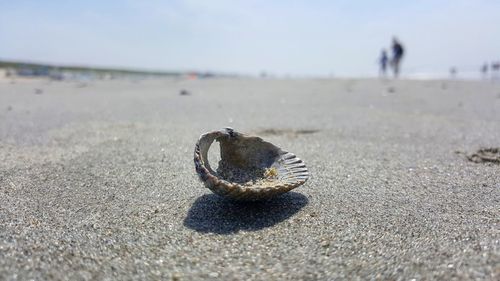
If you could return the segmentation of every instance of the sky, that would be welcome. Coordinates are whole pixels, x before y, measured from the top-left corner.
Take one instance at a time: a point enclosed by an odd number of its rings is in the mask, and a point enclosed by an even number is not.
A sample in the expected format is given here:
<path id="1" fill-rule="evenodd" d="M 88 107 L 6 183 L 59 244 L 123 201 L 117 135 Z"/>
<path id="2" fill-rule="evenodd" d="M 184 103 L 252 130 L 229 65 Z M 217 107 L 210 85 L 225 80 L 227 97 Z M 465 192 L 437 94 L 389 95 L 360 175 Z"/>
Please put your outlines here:
<path id="1" fill-rule="evenodd" d="M 397 36 L 406 48 L 402 73 L 446 73 L 453 65 L 460 71 L 478 71 L 482 63 L 500 59 L 500 0 L 423 0 L 407 1 L 385 0 L 373 1 L 337 0 L 183 0 L 124 0 L 50 1 L 0 0 L 0 59 L 62 64 L 174 71 L 209 71 L 256 75 L 262 71 L 276 75 L 307 76 L 372 76 L 378 73 L 377 59 L 382 48 L 389 48 L 392 36 Z"/>

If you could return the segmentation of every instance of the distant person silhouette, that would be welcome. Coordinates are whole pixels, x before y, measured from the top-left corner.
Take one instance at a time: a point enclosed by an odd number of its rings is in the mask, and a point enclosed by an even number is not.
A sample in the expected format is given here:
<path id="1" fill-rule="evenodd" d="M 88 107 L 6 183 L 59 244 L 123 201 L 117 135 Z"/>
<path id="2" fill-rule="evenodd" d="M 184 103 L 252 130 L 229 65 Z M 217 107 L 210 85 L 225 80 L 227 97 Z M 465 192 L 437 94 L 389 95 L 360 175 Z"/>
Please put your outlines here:
<path id="1" fill-rule="evenodd" d="M 384 49 L 382 49 L 381 54 L 379 59 L 379 63 L 380 67 L 379 74 L 380 76 L 384 77 L 386 76 L 386 72 L 388 61 L 389 61 L 386 50 Z"/>
<path id="2" fill-rule="evenodd" d="M 457 75 L 458 71 L 456 67 L 451 67 L 449 71 L 450 73 L 450 77 L 453 79 L 455 79 Z"/>
<path id="3" fill-rule="evenodd" d="M 487 78 L 488 74 L 488 63 L 484 63 L 481 68 L 481 72 L 483 79 Z"/>
<path id="4" fill-rule="evenodd" d="M 393 57 L 391 63 L 394 73 L 394 77 L 398 78 L 400 71 L 400 66 L 404 53 L 404 49 L 402 45 L 396 37 L 393 37 L 392 44 L 392 49 Z"/>
<path id="5" fill-rule="evenodd" d="M 493 79 L 497 79 L 499 78 L 498 74 L 500 71 L 500 61 L 498 62 L 492 62 L 491 65 L 491 78 Z"/>

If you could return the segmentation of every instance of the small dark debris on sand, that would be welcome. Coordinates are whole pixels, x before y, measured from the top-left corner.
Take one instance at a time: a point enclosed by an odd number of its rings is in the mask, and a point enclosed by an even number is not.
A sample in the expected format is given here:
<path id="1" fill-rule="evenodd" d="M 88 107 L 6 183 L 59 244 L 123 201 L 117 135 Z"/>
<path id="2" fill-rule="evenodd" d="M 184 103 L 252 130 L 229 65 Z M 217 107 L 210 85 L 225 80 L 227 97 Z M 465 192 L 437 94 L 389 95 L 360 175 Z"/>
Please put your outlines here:
<path id="1" fill-rule="evenodd" d="M 7 107 L 7 111 L 12 111 L 13 107 L 10 105 L 8 106 Z"/>
<path id="2" fill-rule="evenodd" d="M 180 89 L 179 95 L 185 96 L 190 95 L 192 94 L 188 91 L 184 89 L 182 89 L 181 91 Z"/>
<path id="3" fill-rule="evenodd" d="M 39 88 L 36 88 L 34 92 L 34 93 L 40 95 L 38 94 L 43 94 L 43 90 Z"/>
<path id="4" fill-rule="evenodd" d="M 76 88 L 84 88 L 88 86 L 88 84 L 84 82 L 80 82 L 82 83 L 78 83 L 76 86 Z"/>
<path id="5" fill-rule="evenodd" d="M 395 88 L 393 87 L 388 87 L 387 90 L 388 93 L 395 93 Z"/>
<path id="6" fill-rule="evenodd" d="M 309 134 L 313 134 L 319 132 L 319 130 L 313 129 L 300 129 L 296 130 L 290 129 L 279 129 L 269 128 L 271 129 L 266 129 L 260 130 L 256 132 L 258 135 L 277 136 L 285 135 L 289 136 L 293 136 L 295 137 L 299 135 Z"/>
<path id="7" fill-rule="evenodd" d="M 470 154 L 469 155 L 465 153 L 460 151 L 456 151 L 457 154 L 464 154 L 469 161 L 476 163 L 491 163 L 500 164 L 500 148 L 482 148 L 480 149 L 474 153 Z"/>

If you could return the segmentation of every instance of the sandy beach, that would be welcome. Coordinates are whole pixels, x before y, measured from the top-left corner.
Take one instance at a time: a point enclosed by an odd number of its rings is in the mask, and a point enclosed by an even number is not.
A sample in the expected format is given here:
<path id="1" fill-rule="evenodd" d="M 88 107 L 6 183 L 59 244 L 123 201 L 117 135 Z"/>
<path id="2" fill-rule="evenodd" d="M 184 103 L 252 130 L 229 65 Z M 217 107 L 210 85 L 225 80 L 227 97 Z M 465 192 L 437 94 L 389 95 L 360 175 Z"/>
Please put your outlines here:
<path id="1" fill-rule="evenodd" d="M 268 79 L 173 79 L 134 81 L 121 80 L 80 82 L 35 80 L 14 82 L 4 78 L 0 83 L 0 280 L 346 280 L 378 279 L 383 280 L 500 280 L 500 164 L 471 162 L 465 157 L 483 147 L 500 147 L 500 84 L 489 81 L 385 81 L 374 79 Z M 311 177 L 306 184 L 287 194 L 270 201 L 254 203 L 237 203 L 214 195 L 197 179 L 193 163 L 194 145 L 200 134 L 227 126 L 262 137 L 299 156 L 309 168 Z M 189 91 L 189 95 L 179 95 L 181 90 Z"/>

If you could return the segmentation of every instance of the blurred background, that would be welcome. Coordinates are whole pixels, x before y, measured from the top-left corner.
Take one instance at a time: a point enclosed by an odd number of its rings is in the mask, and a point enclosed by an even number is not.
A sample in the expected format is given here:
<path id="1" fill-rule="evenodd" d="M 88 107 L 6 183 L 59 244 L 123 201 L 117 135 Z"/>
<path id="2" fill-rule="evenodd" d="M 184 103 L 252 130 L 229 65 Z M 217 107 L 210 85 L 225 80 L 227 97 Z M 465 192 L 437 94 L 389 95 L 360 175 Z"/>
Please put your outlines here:
<path id="1" fill-rule="evenodd" d="M 415 1 L 289 0 L 162 0 L 52 1 L 0 0 L 0 280 L 500 280 L 500 0 L 419 0 Z M 261 138 L 302 158 L 311 176 L 306 184 L 271 201 L 238 204 L 214 194 L 199 180 L 200 165 L 195 168 L 193 155 L 199 135 L 226 127 Z M 237 167 L 248 180 L 245 187 L 266 178 L 265 172 Z M 215 171 L 222 158 L 215 142 L 207 160 Z M 216 176 L 225 182 L 232 181 L 222 164 Z M 272 188 L 288 188 L 288 174 Z M 259 150 L 236 140 L 234 147 L 248 147 L 251 152 Z M 304 179 L 303 164 L 291 163 L 301 169 L 299 179 Z M 263 193 L 274 189 L 263 187 Z"/>
<path id="2" fill-rule="evenodd" d="M 412 78 L 443 78 L 452 75 L 461 78 L 481 78 L 481 67 L 500 61 L 500 16 L 500 2 L 491 0 L 427 0 L 407 2 L 391 0 L 375 1 L 263 1 L 233 1 L 227 0 L 205 1 L 197 0 L 151 1 L 61 1 L 11 1 L 1 0 L 0 5 L 0 59 L 5 67 L 10 63 L 28 62 L 53 65 L 95 67 L 164 72 L 191 72 L 257 76 L 294 77 L 373 77 L 378 75 L 378 61 L 381 50 L 386 49 L 390 52 L 391 38 L 396 35 L 406 48 L 401 76 Z"/>

